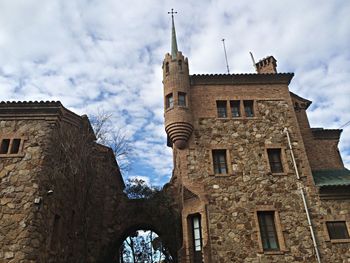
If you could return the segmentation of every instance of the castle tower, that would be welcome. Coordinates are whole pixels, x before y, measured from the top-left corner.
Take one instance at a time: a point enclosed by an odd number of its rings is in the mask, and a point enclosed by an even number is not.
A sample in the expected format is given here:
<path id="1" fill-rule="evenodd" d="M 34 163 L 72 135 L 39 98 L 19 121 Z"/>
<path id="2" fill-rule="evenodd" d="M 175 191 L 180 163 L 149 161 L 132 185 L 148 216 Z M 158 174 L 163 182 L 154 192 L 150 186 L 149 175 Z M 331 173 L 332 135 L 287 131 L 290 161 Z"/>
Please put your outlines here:
<path id="1" fill-rule="evenodd" d="M 179 149 L 184 149 L 193 130 L 190 100 L 190 89 L 189 76 L 188 59 L 183 56 L 181 52 L 178 51 L 176 37 L 173 12 L 172 10 L 172 31 L 171 54 L 167 53 L 163 62 L 163 81 L 164 89 L 165 129 L 170 140 L 170 145 L 174 144 Z"/>

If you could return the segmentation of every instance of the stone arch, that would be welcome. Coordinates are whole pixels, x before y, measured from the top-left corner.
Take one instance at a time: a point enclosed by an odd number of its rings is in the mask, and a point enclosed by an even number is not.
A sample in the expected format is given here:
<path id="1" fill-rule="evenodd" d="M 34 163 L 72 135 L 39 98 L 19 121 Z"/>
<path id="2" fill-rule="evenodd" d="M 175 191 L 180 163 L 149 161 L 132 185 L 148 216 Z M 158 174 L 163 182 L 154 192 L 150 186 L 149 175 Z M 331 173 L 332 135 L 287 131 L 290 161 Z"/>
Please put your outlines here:
<path id="1" fill-rule="evenodd" d="M 127 200 L 120 210 L 120 216 L 113 230 L 113 239 L 110 241 L 99 262 L 102 263 L 116 263 L 115 258 L 118 258 L 119 249 L 123 242 L 133 231 L 140 230 L 151 230 L 157 234 L 162 240 L 165 246 L 169 249 L 170 253 L 177 263 L 177 252 L 182 244 L 181 223 L 180 217 L 176 211 L 176 210 L 169 207 L 162 207 L 151 199 L 141 199 L 139 200 Z"/>

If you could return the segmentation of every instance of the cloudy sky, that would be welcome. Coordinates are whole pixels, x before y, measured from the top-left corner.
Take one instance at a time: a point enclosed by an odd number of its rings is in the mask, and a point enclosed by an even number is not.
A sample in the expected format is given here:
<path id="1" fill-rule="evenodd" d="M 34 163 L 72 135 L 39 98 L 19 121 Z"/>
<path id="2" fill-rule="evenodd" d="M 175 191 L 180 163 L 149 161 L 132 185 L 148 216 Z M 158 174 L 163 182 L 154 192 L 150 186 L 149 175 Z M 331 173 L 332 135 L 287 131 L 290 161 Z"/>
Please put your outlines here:
<path id="1" fill-rule="evenodd" d="M 177 11 L 176 26 L 179 48 L 189 59 L 191 74 L 210 73 L 225 73 L 226 69 L 221 39 L 225 37 L 231 73 L 254 72 L 248 51 L 252 51 L 257 60 L 271 54 L 278 60 L 278 72 L 295 72 L 290 90 L 314 102 L 308 111 L 312 127 L 339 128 L 350 120 L 350 1 L 328 1 L 324 0 L 294 1 L 266 0 L 262 1 L 228 0 L 174 1 L 138 0 L 49 0 L 0 0 L 0 100 L 59 100 L 68 108 L 79 114 L 93 115 L 99 112 L 113 113 L 112 122 L 115 129 L 121 128 L 129 137 L 133 147 L 132 168 L 124 177 L 141 176 L 149 179 L 152 184 L 162 184 L 168 181 L 171 174 L 172 158 L 170 149 L 165 146 L 166 140 L 163 124 L 163 110 L 161 64 L 165 53 L 170 51 L 170 18 L 167 13 L 172 7 Z M 344 127 L 340 147 L 346 167 L 350 168 L 350 125 Z"/>

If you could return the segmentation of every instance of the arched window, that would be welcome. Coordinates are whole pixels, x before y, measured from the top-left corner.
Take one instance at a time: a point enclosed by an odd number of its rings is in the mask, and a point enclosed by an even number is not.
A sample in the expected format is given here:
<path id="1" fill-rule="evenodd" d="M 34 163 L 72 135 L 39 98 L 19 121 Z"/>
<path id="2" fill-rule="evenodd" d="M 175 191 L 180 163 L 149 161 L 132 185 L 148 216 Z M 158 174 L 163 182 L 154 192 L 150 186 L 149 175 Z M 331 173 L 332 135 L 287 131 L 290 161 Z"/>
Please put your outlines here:
<path id="1" fill-rule="evenodd" d="M 178 60 L 178 66 L 179 70 L 182 70 L 182 60 Z"/>
<path id="2" fill-rule="evenodd" d="M 169 73 L 169 62 L 166 62 L 165 67 L 166 74 L 167 73 Z"/>

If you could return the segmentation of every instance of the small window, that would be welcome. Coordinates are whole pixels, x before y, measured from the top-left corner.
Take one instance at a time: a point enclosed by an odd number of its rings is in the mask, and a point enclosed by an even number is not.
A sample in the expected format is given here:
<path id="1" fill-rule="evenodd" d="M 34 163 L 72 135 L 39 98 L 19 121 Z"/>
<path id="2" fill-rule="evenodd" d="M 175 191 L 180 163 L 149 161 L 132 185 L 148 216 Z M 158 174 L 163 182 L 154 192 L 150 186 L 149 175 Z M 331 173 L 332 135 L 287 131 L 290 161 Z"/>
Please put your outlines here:
<path id="1" fill-rule="evenodd" d="M 270 167 L 272 173 L 283 173 L 283 167 L 281 159 L 281 149 L 267 149 L 268 156 Z"/>
<path id="2" fill-rule="evenodd" d="M 165 69 L 166 73 L 169 73 L 169 62 L 166 62 L 165 65 Z"/>
<path id="3" fill-rule="evenodd" d="M 262 245 L 264 251 L 270 251 L 279 250 L 279 247 L 277 235 L 275 224 L 275 212 L 273 211 L 258 211 L 257 213 L 260 232 Z"/>
<path id="4" fill-rule="evenodd" d="M 182 70 L 182 60 L 178 60 L 178 66 L 179 70 Z"/>
<path id="5" fill-rule="evenodd" d="M 253 102 L 252 100 L 247 100 L 243 101 L 245 113 L 246 118 L 247 117 L 254 117 Z"/>
<path id="6" fill-rule="evenodd" d="M 334 221 L 330 222 L 326 222 L 327 228 L 329 235 L 330 239 L 349 239 L 349 235 L 345 221 Z"/>
<path id="7" fill-rule="evenodd" d="M 181 106 L 186 106 L 186 93 L 180 92 L 178 94 L 178 105 Z"/>
<path id="8" fill-rule="evenodd" d="M 174 104 L 172 92 L 170 95 L 169 93 L 166 97 L 166 109 L 171 108 L 173 108 Z"/>
<path id="9" fill-rule="evenodd" d="M 240 111 L 240 101 L 238 100 L 234 100 L 236 101 L 230 101 L 230 104 L 232 117 L 239 117 L 241 116 Z"/>
<path id="10" fill-rule="evenodd" d="M 216 102 L 217 104 L 217 113 L 219 118 L 227 118 L 227 114 L 226 103 L 227 105 L 226 101 L 218 101 Z"/>
<path id="11" fill-rule="evenodd" d="M 10 143 L 10 139 L 2 139 L 0 149 L 0 154 L 7 154 L 8 152 L 9 147 Z"/>
<path id="12" fill-rule="evenodd" d="M 213 150 L 212 152 L 214 169 L 214 173 L 217 174 L 227 174 L 227 165 L 226 154 L 226 150 Z"/>
<path id="13" fill-rule="evenodd" d="M 10 154 L 17 154 L 19 151 L 21 140 L 22 139 L 13 139 L 12 142 L 11 151 L 10 149 Z"/>

